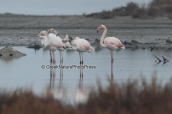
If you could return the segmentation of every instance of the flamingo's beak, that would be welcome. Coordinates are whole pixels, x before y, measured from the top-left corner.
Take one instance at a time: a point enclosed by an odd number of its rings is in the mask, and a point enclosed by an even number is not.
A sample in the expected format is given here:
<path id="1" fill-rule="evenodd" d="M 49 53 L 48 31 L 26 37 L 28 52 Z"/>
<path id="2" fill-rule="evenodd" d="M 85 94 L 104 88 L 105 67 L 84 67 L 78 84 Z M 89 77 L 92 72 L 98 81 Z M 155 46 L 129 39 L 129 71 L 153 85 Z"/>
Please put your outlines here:
<path id="1" fill-rule="evenodd" d="M 99 26 L 97 29 L 97 34 L 100 28 L 101 29 Z"/>
<path id="2" fill-rule="evenodd" d="M 57 34 L 56 35 L 57 37 Z"/>

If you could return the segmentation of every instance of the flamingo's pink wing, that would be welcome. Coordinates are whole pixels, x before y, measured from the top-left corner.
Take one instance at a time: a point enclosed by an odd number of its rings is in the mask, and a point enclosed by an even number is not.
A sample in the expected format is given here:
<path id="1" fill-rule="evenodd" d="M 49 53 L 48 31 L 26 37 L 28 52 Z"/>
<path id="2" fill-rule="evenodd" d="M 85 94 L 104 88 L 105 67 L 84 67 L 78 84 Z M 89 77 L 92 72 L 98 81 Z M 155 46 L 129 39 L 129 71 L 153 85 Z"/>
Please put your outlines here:
<path id="1" fill-rule="evenodd" d="M 109 37 L 111 38 L 107 38 L 107 40 L 106 40 L 109 45 L 117 47 L 124 47 L 124 46 L 120 40 L 114 37 Z"/>
<path id="2" fill-rule="evenodd" d="M 120 43 L 117 45 L 113 43 L 110 43 L 110 44 L 115 46 L 118 47 L 123 47 L 125 46 L 121 43 Z"/>
<path id="3" fill-rule="evenodd" d="M 86 50 L 90 50 L 93 51 L 93 49 L 90 45 L 88 41 L 84 39 L 78 39 L 77 42 L 78 40 L 78 44 Z"/>

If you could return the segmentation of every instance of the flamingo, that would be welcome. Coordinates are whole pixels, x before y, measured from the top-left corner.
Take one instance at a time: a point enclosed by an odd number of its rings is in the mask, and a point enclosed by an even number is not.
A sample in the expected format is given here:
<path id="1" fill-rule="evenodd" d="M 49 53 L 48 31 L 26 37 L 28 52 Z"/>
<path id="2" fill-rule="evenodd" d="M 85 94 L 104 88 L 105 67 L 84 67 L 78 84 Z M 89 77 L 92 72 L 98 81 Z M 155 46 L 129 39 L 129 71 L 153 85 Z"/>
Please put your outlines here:
<path id="1" fill-rule="evenodd" d="M 41 31 L 38 36 L 39 36 L 40 40 L 41 38 L 41 43 L 43 47 L 49 50 L 50 54 L 50 62 L 52 62 L 52 55 L 51 52 L 52 54 L 51 50 L 52 51 L 50 47 L 49 49 L 48 43 L 48 39 L 46 35 L 48 33 L 45 31 Z M 53 54 L 53 56 L 54 56 L 54 55 Z M 53 58 L 53 60 L 54 60 L 54 59 Z"/>
<path id="2" fill-rule="evenodd" d="M 74 49 L 79 52 L 80 62 L 80 71 L 81 69 L 81 64 L 82 66 L 83 67 L 83 52 L 90 52 L 90 53 L 94 51 L 92 47 L 91 47 L 89 42 L 87 40 L 83 39 L 79 38 L 81 37 L 76 37 L 76 38 L 71 41 L 73 42 L 71 42 Z M 82 69 L 82 78 L 83 76 L 83 68 Z"/>
<path id="3" fill-rule="evenodd" d="M 66 38 L 62 39 L 63 44 L 64 42 L 64 47 L 68 49 L 72 48 L 71 44 L 69 42 L 69 37 L 66 33 Z"/>
<path id="4" fill-rule="evenodd" d="M 53 53 L 53 55 L 55 50 L 59 50 L 60 56 L 60 65 L 63 65 L 63 55 L 62 51 L 65 51 L 65 48 L 61 38 L 58 36 L 57 35 L 58 32 L 52 28 L 53 29 L 50 29 L 48 30 L 46 35 L 48 38 L 48 43 L 50 44 L 48 44 L 53 51 L 54 49 Z M 55 56 L 54 57 L 55 59 Z M 55 60 L 54 61 L 55 63 Z"/>
<path id="5" fill-rule="evenodd" d="M 113 78 L 113 60 L 114 62 L 113 50 L 118 50 L 119 48 L 124 49 L 125 49 L 125 47 L 119 39 L 115 37 L 109 37 L 105 38 L 105 36 L 107 32 L 107 27 L 106 29 L 105 25 L 100 25 L 97 29 L 97 34 L 100 29 L 104 29 L 104 31 L 101 38 L 100 43 L 101 46 L 110 50 L 111 54 L 111 75 Z"/>

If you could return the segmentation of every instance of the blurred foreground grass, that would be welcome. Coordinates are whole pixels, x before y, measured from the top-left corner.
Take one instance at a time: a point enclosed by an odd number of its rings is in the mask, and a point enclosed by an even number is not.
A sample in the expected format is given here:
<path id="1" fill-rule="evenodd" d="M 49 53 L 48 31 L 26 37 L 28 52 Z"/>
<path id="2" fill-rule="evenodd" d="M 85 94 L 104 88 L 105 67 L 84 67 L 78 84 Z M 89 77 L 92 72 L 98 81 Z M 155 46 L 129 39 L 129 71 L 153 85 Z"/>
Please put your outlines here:
<path id="1" fill-rule="evenodd" d="M 114 82 L 109 81 L 109 86 L 106 88 L 101 87 L 100 83 L 99 86 L 98 91 L 92 91 L 86 103 L 80 104 L 76 106 L 68 105 L 64 105 L 57 100 L 53 98 L 53 95 L 47 91 L 45 94 L 38 96 L 33 93 L 32 90 L 28 90 L 18 89 L 12 92 L 8 92 L 0 89 L 0 114 L 171 114 L 172 110 L 172 80 L 164 85 L 158 82 L 156 78 L 152 78 L 151 82 L 148 83 L 145 79 L 142 79 L 141 82 L 136 80 L 132 81 L 130 80 L 126 83 L 122 84 L 118 84 Z"/>

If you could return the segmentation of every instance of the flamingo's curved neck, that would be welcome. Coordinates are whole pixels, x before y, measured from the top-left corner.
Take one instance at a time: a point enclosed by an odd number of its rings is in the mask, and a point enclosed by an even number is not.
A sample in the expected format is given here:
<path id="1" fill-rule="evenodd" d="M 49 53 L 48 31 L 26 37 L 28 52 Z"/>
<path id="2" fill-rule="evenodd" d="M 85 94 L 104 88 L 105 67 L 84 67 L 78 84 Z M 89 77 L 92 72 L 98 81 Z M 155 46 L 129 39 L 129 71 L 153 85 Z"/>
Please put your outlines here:
<path id="1" fill-rule="evenodd" d="M 100 44 L 102 47 L 106 47 L 107 46 L 103 43 L 104 41 L 105 36 L 107 32 L 107 31 L 106 27 L 104 27 L 104 31 L 101 38 L 100 43 Z"/>
<path id="2" fill-rule="evenodd" d="M 49 38 L 50 31 L 47 31 L 46 37 Z"/>
<path id="3" fill-rule="evenodd" d="M 51 37 L 50 39 L 49 34 L 52 32 L 48 31 L 47 32 L 46 36 L 49 43 L 50 41 L 51 43 Z"/>
<path id="4" fill-rule="evenodd" d="M 48 36 L 51 32 L 51 30 L 48 30 L 47 33 Z"/>
<path id="5" fill-rule="evenodd" d="M 43 37 L 40 32 L 39 37 L 39 38 L 43 39 Z"/>
<path id="6" fill-rule="evenodd" d="M 52 32 L 48 31 L 47 30 L 46 38 L 47 38 L 46 42 L 47 40 L 47 45 L 50 45 L 51 43 L 52 42 L 50 36 L 49 38 L 49 34 Z"/>

